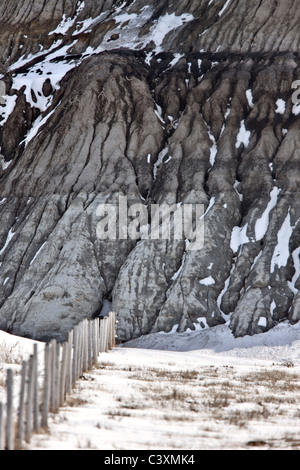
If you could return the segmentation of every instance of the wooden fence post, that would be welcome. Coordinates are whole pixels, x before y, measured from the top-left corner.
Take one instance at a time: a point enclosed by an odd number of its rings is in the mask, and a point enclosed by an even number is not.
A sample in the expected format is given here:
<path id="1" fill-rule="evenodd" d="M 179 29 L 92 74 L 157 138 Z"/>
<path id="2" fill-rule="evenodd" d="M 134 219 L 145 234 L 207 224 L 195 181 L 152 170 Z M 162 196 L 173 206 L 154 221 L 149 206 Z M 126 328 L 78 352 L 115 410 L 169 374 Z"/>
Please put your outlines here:
<path id="1" fill-rule="evenodd" d="M 82 354 L 81 370 L 81 374 L 83 374 L 86 370 L 86 344 L 85 325 L 85 320 L 82 320 L 81 325 L 82 343 L 82 351 L 81 356 Z"/>
<path id="2" fill-rule="evenodd" d="M 33 359 L 33 431 L 37 431 L 39 428 L 39 397 L 38 376 L 38 347 L 36 343 L 34 344 Z"/>
<path id="3" fill-rule="evenodd" d="M 77 345 L 78 337 L 77 326 L 75 325 L 73 332 L 73 348 L 72 367 L 72 388 L 76 387 L 75 386 L 76 380 L 76 371 L 77 367 L 76 363 L 77 359 Z"/>
<path id="4" fill-rule="evenodd" d="M 82 369 L 82 326 L 80 323 L 78 326 L 78 341 L 77 360 L 77 381 L 80 378 Z"/>
<path id="5" fill-rule="evenodd" d="M 48 425 L 48 418 L 49 406 L 51 387 L 51 355 L 50 344 L 46 343 L 45 347 L 44 356 L 44 379 L 43 396 L 42 409 L 41 426 L 46 429 Z"/>
<path id="6" fill-rule="evenodd" d="M 56 348 L 56 341 L 57 340 L 53 339 L 50 341 L 51 361 L 51 383 L 50 398 L 49 411 L 52 412 L 54 411 L 55 393 L 55 368 Z"/>
<path id="7" fill-rule="evenodd" d="M 87 319 L 84 319 L 82 323 L 83 333 L 83 366 L 82 371 L 83 373 L 87 371 L 88 369 L 88 336 Z"/>
<path id="8" fill-rule="evenodd" d="M 99 338 L 97 338 L 97 319 L 94 319 L 92 323 L 92 352 L 93 362 L 96 366 L 97 363 L 98 351 L 98 344 Z"/>
<path id="9" fill-rule="evenodd" d="M 8 368 L 6 381 L 7 397 L 6 415 L 4 420 L 4 407 L 0 402 L 0 449 L 14 450 L 15 444 L 20 449 L 23 441 L 30 442 L 31 434 L 39 429 L 39 410 L 41 406 L 41 427 L 47 428 L 49 411 L 55 413 L 63 406 L 66 396 L 72 389 L 82 374 L 98 363 L 98 357 L 101 352 L 106 352 L 115 346 L 115 313 L 110 311 L 109 316 L 101 319 L 97 318 L 90 320 L 85 319 L 77 325 L 69 332 L 67 341 L 61 344 L 54 339 L 45 344 L 44 357 L 43 386 L 40 404 L 39 382 L 38 345 L 34 343 L 34 350 L 28 361 L 23 361 L 22 365 L 18 412 L 16 424 L 13 420 L 14 411 L 13 404 L 13 371 Z M 14 437 L 15 427 L 17 432 Z"/>
<path id="10" fill-rule="evenodd" d="M 60 372 L 60 378 L 59 389 L 60 387 L 59 396 L 59 406 L 61 407 L 63 404 L 65 400 L 65 387 L 66 381 L 67 361 L 67 349 L 68 345 L 67 343 L 63 343 L 62 348 L 62 354 Z"/>
<path id="11" fill-rule="evenodd" d="M 100 319 L 96 319 L 95 324 L 96 345 L 96 357 L 97 359 L 101 351 L 101 321 Z"/>
<path id="12" fill-rule="evenodd" d="M 104 320 L 102 319 L 100 319 L 99 324 L 99 351 L 100 353 L 104 352 Z"/>
<path id="13" fill-rule="evenodd" d="M 33 398 L 34 392 L 33 388 L 34 368 L 34 364 L 33 355 L 31 355 L 29 361 L 29 365 L 27 379 L 27 392 L 26 415 L 25 437 L 25 441 L 29 444 L 32 431 L 32 427 L 33 421 L 32 423 L 33 413 Z"/>
<path id="14" fill-rule="evenodd" d="M 24 411 L 25 399 L 26 377 L 26 373 L 27 363 L 26 361 L 22 361 L 21 383 L 20 389 L 19 408 L 18 416 L 17 435 L 17 446 L 20 448 L 24 439 Z"/>
<path id="15" fill-rule="evenodd" d="M 4 425 L 3 408 L 3 404 L 4 403 L 0 402 L 0 451 L 3 450 L 4 450 Z"/>
<path id="16" fill-rule="evenodd" d="M 13 420 L 13 373 L 12 369 L 8 369 L 7 372 L 6 384 L 7 392 L 7 401 L 6 424 L 6 450 L 14 450 L 14 443 Z"/>
<path id="17" fill-rule="evenodd" d="M 59 378 L 58 374 L 59 364 L 58 365 L 59 360 L 59 356 L 60 352 L 59 345 L 56 340 L 57 339 L 54 339 L 50 341 L 51 347 L 51 384 L 50 407 L 50 412 L 56 413 L 58 410 L 58 388 Z"/>
<path id="18" fill-rule="evenodd" d="M 87 370 L 90 370 L 91 366 L 91 347 L 90 328 L 90 321 L 88 320 L 86 320 L 86 366 Z"/>
<path id="19" fill-rule="evenodd" d="M 72 358 L 73 338 L 73 331 L 72 329 L 69 333 L 68 337 L 67 352 L 66 376 L 65 393 L 67 394 L 71 392 L 72 386 Z"/>
<path id="20" fill-rule="evenodd" d="M 113 349 L 115 346 L 115 313 L 110 311 L 108 319 L 109 323 L 109 338 L 108 345 L 109 349 Z"/>
<path id="21" fill-rule="evenodd" d="M 104 317 L 104 352 L 108 352 L 108 317 Z"/>
<path id="22" fill-rule="evenodd" d="M 79 325 L 79 339 L 80 337 L 79 346 L 79 362 L 78 379 L 79 379 L 82 374 L 83 370 L 83 352 L 84 346 L 83 329 L 83 325 L 82 321 Z"/>
<path id="23" fill-rule="evenodd" d="M 54 367 L 55 371 L 54 374 L 55 378 L 54 391 L 54 412 L 57 413 L 59 408 L 59 389 L 60 369 L 60 356 L 61 346 L 60 344 L 56 342 L 56 354 L 54 358 L 54 363 L 55 361 Z"/>
<path id="24" fill-rule="evenodd" d="M 110 312 L 110 320 L 111 336 L 111 349 L 113 349 L 115 345 L 114 346 L 115 335 L 115 331 L 114 316 L 114 312 Z"/>
<path id="25" fill-rule="evenodd" d="M 91 328 L 91 321 L 88 321 L 87 324 L 87 356 L 88 366 L 88 370 L 90 370 L 92 366 L 92 347 Z"/>
<path id="26" fill-rule="evenodd" d="M 108 349 L 112 349 L 112 316 L 110 311 L 108 318 Z"/>
<path id="27" fill-rule="evenodd" d="M 116 344 L 116 316 L 115 312 L 112 312 L 112 321 L 113 337 L 113 346 L 111 347 L 115 348 Z"/>
<path id="28" fill-rule="evenodd" d="M 110 313 L 106 318 L 106 324 L 107 322 L 106 329 L 106 337 L 107 335 L 106 342 L 106 352 L 111 349 L 111 320 Z"/>

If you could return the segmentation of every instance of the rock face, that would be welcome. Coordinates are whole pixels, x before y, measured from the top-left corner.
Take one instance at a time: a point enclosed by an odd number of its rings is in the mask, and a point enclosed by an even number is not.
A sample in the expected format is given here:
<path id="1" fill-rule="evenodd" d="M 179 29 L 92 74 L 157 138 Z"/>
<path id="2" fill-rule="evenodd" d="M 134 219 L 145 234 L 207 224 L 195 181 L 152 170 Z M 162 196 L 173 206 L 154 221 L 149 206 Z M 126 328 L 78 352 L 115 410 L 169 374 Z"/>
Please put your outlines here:
<path id="1" fill-rule="evenodd" d="M 43 340 L 54 338 L 63 339 L 69 329 L 83 318 L 97 316 L 109 301 L 118 315 L 118 337 L 121 342 L 151 332 L 205 328 L 227 322 L 235 336 L 251 335 L 268 330 L 281 321 L 299 322 L 300 318 L 300 66 L 299 8 L 296 1 L 276 0 L 247 2 L 243 0 L 157 1 L 140 0 L 114 1 L 54 1 L 24 0 L 21 7 L 16 0 L 3 0 L 0 4 L 1 31 L 0 48 L 0 140 L 1 150 L 0 181 L 0 328 L 15 334 Z M 151 210 L 155 204 L 182 207 L 198 205 L 205 208 L 201 221 L 205 233 L 202 249 L 189 249 L 189 237 L 156 240 L 127 230 L 139 208 L 145 208 L 146 225 L 152 223 Z M 104 240 L 100 235 L 105 206 L 111 210 L 106 222 L 114 228 L 113 213 L 119 221 L 128 210 L 126 231 Z"/>

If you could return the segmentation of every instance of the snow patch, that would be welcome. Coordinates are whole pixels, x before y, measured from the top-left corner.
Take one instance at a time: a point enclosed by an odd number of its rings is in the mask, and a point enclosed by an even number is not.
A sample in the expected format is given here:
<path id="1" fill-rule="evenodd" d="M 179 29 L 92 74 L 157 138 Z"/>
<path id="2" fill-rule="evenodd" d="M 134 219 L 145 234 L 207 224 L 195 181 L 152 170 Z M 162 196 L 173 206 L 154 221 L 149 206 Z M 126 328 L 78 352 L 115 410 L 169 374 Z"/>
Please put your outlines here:
<path id="1" fill-rule="evenodd" d="M 278 99 L 276 103 L 277 107 L 277 108 L 275 112 L 279 114 L 284 114 L 286 110 L 286 102 L 282 99 Z"/>
<path id="2" fill-rule="evenodd" d="M 186 13 L 176 17 L 175 13 L 171 14 L 167 14 L 159 18 L 156 24 L 151 28 L 151 32 L 147 39 L 150 43 L 151 39 L 155 44 L 156 48 L 155 51 L 158 55 L 163 50 L 161 46 L 164 40 L 166 35 L 171 31 L 180 27 L 187 22 L 191 21 L 195 18 L 192 14 Z"/>
<path id="3" fill-rule="evenodd" d="M 250 107 L 251 108 L 255 107 L 254 106 L 253 96 L 252 91 L 253 90 L 249 89 L 247 90 L 246 91 L 246 95 L 248 103 Z"/>
<path id="4" fill-rule="evenodd" d="M 263 251 L 261 250 L 259 254 L 256 256 L 250 269 L 250 273 L 252 271 L 261 257 L 262 257 Z"/>
<path id="5" fill-rule="evenodd" d="M 15 95 L 11 96 L 4 96 L 4 106 L 0 113 L 0 115 L 2 118 L 1 122 L 1 126 L 6 123 L 9 117 L 12 113 L 14 109 L 16 104 L 17 96 Z"/>
<path id="6" fill-rule="evenodd" d="M 154 165 L 153 170 L 153 179 L 156 180 L 157 176 L 158 169 L 161 164 L 162 164 L 165 157 L 168 153 L 169 151 L 169 147 L 167 146 L 166 148 L 162 150 L 158 156 L 158 158 Z"/>
<path id="7" fill-rule="evenodd" d="M 215 199 L 216 201 L 215 197 L 212 197 L 209 202 L 209 204 L 204 214 L 201 218 L 205 217 L 207 215 L 214 205 L 215 203 Z"/>
<path id="8" fill-rule="evenodd" d="M 298 116 L 300 113 L 300 104 L 295 104 L 292 109 L 292 113 L 296 116 Z"/>
<path id="9" fill-rule="evenodd" d="M 269 223 L 269 219 L 271 211 L 272 211 L 277 204 L 278 197 L 281 191 L 278 187 L 274 187 L 270 194 L 270 200 L 265 211 L 259 219 L 257 219 L 255 226 L 255 232 L 256 240 L 259 241 L 263 239 L 268 229 Z"/>
<path id="10" fill-rule="evenodd" d="M 181 265 L 177 272 L 172 276 L 171 280 L 173 281 L 177 280 L 180 274 L 181 273 L 185 263 L 186 257 L 186 253 L 184 253 L 184 256 L 183 254 Z"/>
<path id="11" fill-rule="evenodd" d="M 97 25 L 103 18 L 107 13 L 108 12 L 103 12 L 98 16 L 92 19 L 91 17 L 77 23 L 76 27 L 76 31 L 73 34 L 73 36 L 78 35 L 82 33 L 86 33 L 91 31 L 93 27 Z"/>
<path id="12" fill-rule="evenodd" d="M 258 322 L 257 324 L 258 326 L 267 327 L 267 321 L 266 317 L 260 317 Z"/>
<path id="13" fill-rule="evenodd" d="M 240 183 L 238 180 L 236 180 L 233 187 L 234 187 L 235 190 L 241 202 L 242 200 L 243 202 L 243 196 L 238 190 Z"/>
<path id="14" fill-rule="evenodd" d="M 250 242 L 250 241 L 247 235 L 248 226 L 248 222 L 245 226 L 241 227 L 237 226 L 233 228 L 231 237 L 231 241 L 230 246 L 233 252 L 237 253 L 240 247 L 241 246 Z"/>
<path id="15" fill-rule="evenodd" d="M 270 306 L 270 313 L 271 317 L 273 317 L 275 309 L 276 309 L 276 304 L 274 300 L 273 300 Z"/>
<path id="16" fill-rule="evenodd" d="M 231 2 L 231 0 L 227 0 L 220 12 L 218 14 L 220 18 L 224 13 L 225 11 L 229 6 L 229 5 Z"/>
<path id="17" fill-rule="evenodd" d="M 224 296 L 228 289 L 230 282 L 231 276 L 235 268 L 235 264 L 233 264 L 229 277 L 226 280 L 224 284 L 224 287 L 219 296 L 218 295 L 217 303 L 219 310 L 223 316 L 225 315 L 221 308 L 222 301 Z"/>
<path id="18" fill-rule="evenodd" d="M 57 107 L 55 108 L 43 118 L 40 116 L 35 120 L 33 126 L 22 143 L 24 143 L 26 147 L 31 140 L 38 134 L 41 127 L 48 121 L 51 116 L 55 112 Z"/>
<path id="19" fill-rule="evenodd" d="M 63 14 L 62 20 L 54 30 L 48 33 L 48 37 L 49 36 L 53 34 L 61 34 L 65 35 L 68 31 L 75 23 L 79 13 L 84 9 L 85 3 L 83 0 L 78 6 L 74 18 L 67 18 L 65 14 Z"/>
<path id="20" fill-rule="evenodd" d="M 0 159 L 2 170 L 4 171 L 9 167 L 13 160 L 7 161 L 5 161 L 4 156 L 0 154 Z"/>
<path id="21" fill-rule="evenodd" d="M 172 328 L 170 332 L 158 332 L 157 335 L 175 335 L 175 332 L 176 334 L 179 326 L 179 324 L 175 324 Z"/>
<path id="22" fill-rule="evenodd" d="M 216 284 L 215 283 L 215 281 L 211 275 L 206 278 L 199 281 L 200 284 L 208 286 Z"/>
<path id="23" fill-rule="evenodd" d="M 279 269 L 282 267 L 286 266 L 290 255 L 289 244 L 290 239 L 293 232 L 294 228 L 291 224 L 290 209 L 278 233 L 277 238 L 277 244 L 275 248 L 271 262 L 271 273 L 273 273 L 276 265 Z"/>
<path id="24" fill-rule="evenodd" d="M 237 137 L 236 144 L 236 148 L 239 148 L 241 144 L 244 144 L 245 147 L 248 147 L 250 141 L 251 133 L 251 132 L 246 130 L 245 123 L 244 119 L 241 123 L 240 129 L 238 134 Z"/>
<path id="25" fill-rule="evenodd" d="M 210 149 L 210 162 L 211 166 L 214 166 L 218 150 L 217 145 L 215 138 L 211 133 L 209 130 L 209 137 L 212 142 L 212 145 Z"/>
<path id="26" fill-rule="evenodd" d="M 174 57 L 172 61 L 170 62 L 169 67 L 171 67 L 175 66 L 182 57 L 184 57 L 184 54 L 177 53 L 173 55 L 175 56 Z"/>
<path id="27" fill-rule="evenodd" d="M 295 287 L 296 283 L 300 276 L 300 258 L 299 260 L 300 254 L 300 247 L 298 247 L 292 254 L 293 261 L 295 270 L 295 273 L 293 277 L 292 281 L 288 281 L 288 285 L 292 292 L 296 295 L 298 294 L 299 290 Z"/>
<path id="28" fill-rule="evenodd" d="M 62 20 L 56 28 L 48 33 L 48 36 L 55 34 L 66 34 L 69 29 L 74 25 L 76 18 L 67 18 L 65 14 L 64 13 Z"/>
<path id="29" fill-rule="evenodd" d="M 42 245 L 36 253 L 32 260 L 31 259 L 30 265 L 32 265 L 42 250 L 46 243 L 46 242 L 42 244 Z"/>
<path id="30" fill-rule="evenodd" d="M 11 240 L 15 234 L 16 233 L 11 230 L 13 229 L 10 229 L 10 230 L 7 237 L 6 241 L 3 247 L 0 251 L 0 255 L 5 251 Z"/>
<path id="31" fill-rule="evenodd" d="M 204 329 L 208 329 L 209 327 L 207 323 L 207 319 L 204 317 L 201 317 L 197 318 L 197 320 L 198 323 L 194 323 L 195 329 L 196 331 L 200 331 Z"/>

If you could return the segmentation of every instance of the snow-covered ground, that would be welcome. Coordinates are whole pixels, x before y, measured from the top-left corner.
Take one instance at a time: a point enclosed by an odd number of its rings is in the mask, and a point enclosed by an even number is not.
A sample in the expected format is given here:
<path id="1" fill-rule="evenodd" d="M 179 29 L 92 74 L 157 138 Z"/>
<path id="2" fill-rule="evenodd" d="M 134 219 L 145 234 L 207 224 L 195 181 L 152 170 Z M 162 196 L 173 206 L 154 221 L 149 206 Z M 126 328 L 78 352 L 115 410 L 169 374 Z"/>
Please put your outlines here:
<path id="1" fill-rule="evenodd" d="M 293 326 L 283 322 L 267 333 L 235 340 L 226 325 L 202 331 L 166 334 L 160 333 L 140 338 L 99 356 L 99 367 L 86 374 L 58 414 L 50 416 L 49 432 L 34 435 L 27 449 L 40 450 L 70 450 L 81 449 L 94 450 L 187 450 L 222 449 L 300 449 L 300 323 Z M 0 332 L 1 351 L 9 350 L 6 360 L 13 359 L 11 345 L 18 358 L 23 351 L 24 357 L 32 351 L 32 341 L 11 336 Z M 2 358 L 1 375 L 5 369 Z"/>

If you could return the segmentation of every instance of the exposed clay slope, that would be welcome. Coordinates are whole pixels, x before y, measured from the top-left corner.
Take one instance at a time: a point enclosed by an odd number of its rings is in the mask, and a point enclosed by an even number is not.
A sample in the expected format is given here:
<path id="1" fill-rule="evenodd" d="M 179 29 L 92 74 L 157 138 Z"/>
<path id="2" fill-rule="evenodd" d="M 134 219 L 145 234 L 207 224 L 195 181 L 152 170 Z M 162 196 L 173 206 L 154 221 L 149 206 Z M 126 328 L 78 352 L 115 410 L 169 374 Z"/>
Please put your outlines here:
<path id="1" fill-rule="evenodd" d="M 2 35 L 0 43 L 2 71 L 1 89 L 2 99 L 0 187 L 0 328 L 14 333 L 39 339 L 62 338 L 71 326 L 82 318 L 97 315 L 108 300 L 119 315 L 118 337 L 123 340 L 151 332 L 211 327 L 227 321 L 236 337 L 265 331 L 284 319 L 296 322 L 300 320 L 300 270 L 299 125 L 300 107 L 293 102 L 292 84 L 300 78 L 299 39 L 297 28 L 300 13 L 296 2 L 276 1 L 218 1 L 154 2 L 142 1 L 112 2 L 75 1 L 41 2 L 34 0 L 22 2 L 22 12 L 11 2 L 0 2 Z M 137 202 L 150 208 L 152 204 L 205 204 L 205 241 L 202 250 L 189 251 L 185 241 L 121 240 L 100 241 L 96 231 L 99 215 L 96 210 L 103 202 L 118 205 L 120 193 L 128 198 L 128 207 Z"/>

